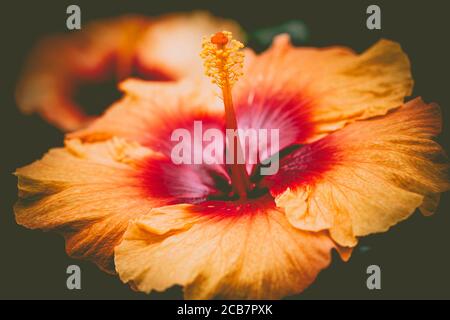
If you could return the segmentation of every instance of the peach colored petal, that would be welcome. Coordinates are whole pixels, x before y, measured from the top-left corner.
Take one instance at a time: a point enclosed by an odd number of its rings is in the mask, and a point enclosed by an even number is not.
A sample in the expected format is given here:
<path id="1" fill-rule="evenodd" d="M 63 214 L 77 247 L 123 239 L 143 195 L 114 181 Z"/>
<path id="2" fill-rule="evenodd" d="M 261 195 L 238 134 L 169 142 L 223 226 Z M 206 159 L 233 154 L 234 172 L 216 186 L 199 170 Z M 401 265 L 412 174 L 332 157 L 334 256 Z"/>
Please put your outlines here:
<path id="1" fill-rule="evenodd" d="M 311 142 L 328 133 L 343 127 L 347 123 L 385 114 L 390 110 L 402 104 L 405 97 L 411 93 L 413 83 L 408 58 L 397 43 L 383 39 L 361 54 L 357 55 L 347 48 L 337 47 L 322 48 L 292 47 L 288 35 L 280 35 L 275 39 L 271 48 L 259 56 L 251 55 L 244 71 L 244 77 L 238 82 L 235 92 L 235 101 L 238 115 L 242 117 L 241 121 L 243 126 L 256 127 L 279 127 L 281 136 L 291 136 L 290 141 L 300 143 Z"/>
<path id="2" fill-rule="evenodd" d="M 150 157 L 159 157 L 159 155 L 134 143 L 127 143 L 120 139 L 114 139 L 110 141 L 85 145 L 77 140 L 68 141 L 65 148 L 52 149 L 40 160 L 17 170 L 19 197 L 14 209 L 17 223 L 31 229 L 56 230 L 66 237 L 66 248 L 69 255 L 94 261 L 102 269 L 110 272 L 114 271 L 112 255 L 114 246 L 120 241 L 130 219 L 149 212 L 151 208 L 168 202 L 150 198 L 143 192 L 135 178 L 136 166 L 142 159 Z"/>
<path id="3" fill-rule="evenodd" d="M 274 299 L 300 292 L 310 285 L 321 270 L 330 264 L 330 250 L 336 246 L 328 235 L 322 232 L 315 233 L 302 231 L 294 228 L 287 221 L 283 213 L 273 208 L 262 208 L 252 213 L 240 214 L 227 214 L 219 204 L 217 208 L 212 205 L 176 205 L 156 209 L 130 224 L 121 243 L 115 250 L 115 258 L 116 268 L 121 279 L 138 290 L 146 292 L 161 291 L 175 285 L 183 285 L 185 298 L 190 299 L 207 299 L 215 297 L 238 299 Z M 218 214 L 206 214 L 207 210 Z"/>
<path id="4" fill-rule="evenodd" d="M 332 237 L 342 246 L 355 246 L 357 237 L 385 231 L 390 227 L 407 218 L 419 207 L 426 214 L 430 214 L 436 207 L 439 199 L 438 194 L 450 189 L 448 177 L 448 162 L 440 146 L 431 139 L 441 131 L 441 117 L 438 106 L 425 103 L 418 97 L 385 116 L 354 123 L 310 145 L 298 158 L 308 159 L 309 163 L 314 163 L 314 172 L 310 172 L 306 163 L 295 174 L 292 168 L 285 171 L 281 167 L 279 180 L 288 175 L 297 174 L 298 182 L 276 196 L 277 205 L 285 209 L 289 221 L 295 226 L 303 230 L 320 230 L 329 229 Z M 325 169 L 322 173 L 317 168 L 325 164 Z"/>

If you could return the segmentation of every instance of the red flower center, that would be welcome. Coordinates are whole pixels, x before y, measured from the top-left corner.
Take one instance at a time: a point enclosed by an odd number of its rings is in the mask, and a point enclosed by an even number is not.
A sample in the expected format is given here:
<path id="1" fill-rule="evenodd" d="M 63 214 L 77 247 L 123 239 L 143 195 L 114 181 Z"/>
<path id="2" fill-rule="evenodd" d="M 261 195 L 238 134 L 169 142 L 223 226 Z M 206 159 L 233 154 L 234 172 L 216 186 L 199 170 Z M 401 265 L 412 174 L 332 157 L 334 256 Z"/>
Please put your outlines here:
<path id="1" fill-rule="evenodd" d="M 159 128 L 158 135 L 153 135 L 146 144 L 163 153 L 165 157 L 161 159 L 150 158 L 143 165 L 139 178 L 147 194 L 152 197 L 165 198 L 171 203 L 195 203 L 218 200 L 243 202 L 270 196 L 269 190 L 280 190 L 293 181 L 299 182 L 298 175 L 300 170 L 304 181 L 311 179 L 320 172 L 327 169 L 320 164 L 331 154 L 326 149 L 313 156 L 309 150 L 296 143 L 307 137 L 311 130 L 307 120 L 307 114 L 301 112 L 305 107 L 305 103 L 300 99 L 293 99 L 283 100 L 283 97 L 291 97 L 291 95 L 277 95 L 273 97 L 266 97 L 263 92 L 261 97 L 254 96 L 252 105 L 248 104 L 248 97 L 244 97 L 237 100 L 237 122 L 239 128 L 269 129 L 275 128 L 280 130 L 279 150 L 275 150 L 279 157 L 279 172 L 273 176 L 264 176 L 260 174 L 261 160 L 255 166 L 248 163 L 243 165 L 252 188 L 247 191 L 245 198 L 239 196 L 233 189 L 232 166 L 225 164 L 225 159 L 218 164 L 174 164 L 171 158 L 171 151 L 176 142 L 169 140 L 174 129 L 183 128 L 194 134 L 194 121 L 201 121 L 204 130 L 214 128 L 224 132 L 226 127 L 225 119 L 219 115 L 205 114 L 200 107 L 198 112 L 190 113 L 180 113 L 165 126 Z M 320 161 L 314 162 L 317 157 Z M 226 145 L 221 145 L 224 150 Z M 271 112 L 261 110 L 273 110 Z"/>

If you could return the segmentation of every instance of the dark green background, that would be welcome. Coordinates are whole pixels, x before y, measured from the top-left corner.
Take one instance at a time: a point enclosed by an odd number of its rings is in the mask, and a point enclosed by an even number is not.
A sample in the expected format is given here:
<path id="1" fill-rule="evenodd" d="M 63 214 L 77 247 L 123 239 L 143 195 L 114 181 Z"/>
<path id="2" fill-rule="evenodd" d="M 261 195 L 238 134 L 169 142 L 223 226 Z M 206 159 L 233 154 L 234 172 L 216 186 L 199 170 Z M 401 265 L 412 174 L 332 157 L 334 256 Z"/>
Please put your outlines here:
<path id="1" fill-rule="evenodd" d="M 0 298 L 29 298 L 58 299 L 101 298 L 148 299 L 146 295 L 134 292 L 116 278 L 103 273 L 90 263 L 71 259 L 65 255 L 63 239 L 55 234 L 28 230 L 15 224 L 12 208 L 16 198 L 16 178 L 10 174 L 14 169 L 40 158 L 49 148 L 62 145 L 62 134 L 36 116 L 27 117 L 19 114 L 13 99 L 13 91 L 24 57 L 38 38 L 50 32 L 65 32 L 66 6 L 77 3 L 81 6 L 83 23 L 101 17 L 114 16 L 130 12 L 153 15 L 165 12 L 196 9 L 208 9 L 217 15 L 234 18 L 250 31 L 279 24 L 289 19 L 303 19 L 310 31 L 309 46 L 347 45 L 360 52 L 382 37 L 400 42 L 411 59 L 413 75 L 416 83 L 413 96 L 422 96 L 428 102 L 435 101 L 443 107 L 444 131 L 439 140 L 446 150 L 450 151 L 449 70 L 449 20 L 448 1 L 431 0 L 423 1 L 266 1 L 117 1 L 1 1 L 0 91 L 2 128 L 1 162 L 0 267 Z M 439 209 L 435 216 L 424 218 L 417 213 L 411 218 L 383 234 L 370 236 L 361 240 L 359 245 L 369 250 L 356 249 L 351 260 L 345 264 L 335 255 L 331 266 L 320 274 L 316 282 L 301 295 L 293 298 L 354 298 L 359 299 L 400 298 L 450 298 L 450 230 L 449 193 L 443 195 Z M 365 28 L 366 9 L 369 4 L 379 4 L 382 9 L 382 31 L 370 31 Z M 66 289 L 66 266 L 77 263 L 82 269 L 82 291 L 70 291 Z M 366 287 L 366 267 L 372 264 L 378 264 L 382 270 L 382 291 L 369 291 Z M 107 105 L 113 96 L 104 89 L 91 89 L 100 98 L 86 103 Z M 164 293 L 151 294 L 150 298 L 181 298 L 180 290 L 175 288 Z"/>

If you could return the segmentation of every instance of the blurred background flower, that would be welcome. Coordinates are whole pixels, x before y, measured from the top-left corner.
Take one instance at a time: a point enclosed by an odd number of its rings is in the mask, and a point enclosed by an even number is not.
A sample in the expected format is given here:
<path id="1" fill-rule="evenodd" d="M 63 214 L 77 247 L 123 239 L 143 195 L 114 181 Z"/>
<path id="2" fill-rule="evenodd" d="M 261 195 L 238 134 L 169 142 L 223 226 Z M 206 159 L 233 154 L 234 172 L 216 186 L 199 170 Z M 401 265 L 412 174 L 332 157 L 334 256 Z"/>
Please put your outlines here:
<path id="1" fill-rule="evenodd" d="M 92 120 L 91 106 L 78 103 L 75 98 L 79 89 L 86 85 L 97 85 L 109 81 L 116 83 L 128 77 L 134 77 L 156 81 L 176 81 L 188 76 L 197 75 L 202 72 L 202 66 L 198 54 L 198 39 L 217 30 L 227 29 L 234 31 L 238 38 L 242 38 L 243 34 L 238 24 L 230 20 L 221 19 L 204 12 L 193 12 L 166 15 L 161 17 L 125 16 L 92 22 L 83 27 L 81 31 L 67 34 L 48 37 L 40 40 L 27 59 L 26 65 L 16 91 L 16 101 L 21 111 L 27 114 L 37 112 L 46 120 L 65 131 L 69 131 L 83 127 Z M 102 110 L 107 105 L 96 105 L 92 110 Z"/>

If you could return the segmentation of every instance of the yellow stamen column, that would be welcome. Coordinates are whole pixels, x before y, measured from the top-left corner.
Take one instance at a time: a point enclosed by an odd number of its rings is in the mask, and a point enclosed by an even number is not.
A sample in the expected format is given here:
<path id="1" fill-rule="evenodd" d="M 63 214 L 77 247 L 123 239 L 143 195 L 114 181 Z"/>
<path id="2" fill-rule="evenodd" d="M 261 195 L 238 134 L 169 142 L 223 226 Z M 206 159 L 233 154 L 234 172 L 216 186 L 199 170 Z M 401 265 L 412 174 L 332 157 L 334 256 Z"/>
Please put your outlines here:
<path id="1" fill-rule="evenodd" d="M 244 53 L 238 50 L 243 49 L 243 44 L 236 40 L 232 39 L 232 33 L 225 31 L 214 34 L 209 38 L 203 38 L 201 57 L 204 59 L 205 73 L 208 77 L 211 77 L 214 84 L 218 85 L 221 90 L 224 104 L 225 112 L 226 129 L 238 130 L 237 122 L 233 104 L 231 88 L 242 74 Z M 238 155 L 242 154 L 242 149 L 238 135 L 235 134 L 233 144 L 234 148 L 233 152 L 234 158 L 231 167 L 231 177 L 233 190 L 241 199 L 245 199 L 251 187 L 251 184 L 244 164 L 238 163 Z"/>

